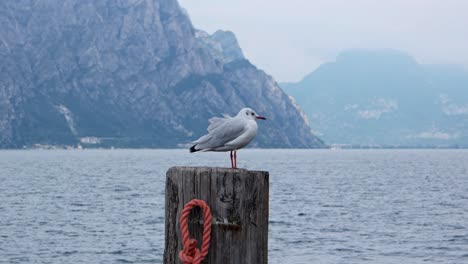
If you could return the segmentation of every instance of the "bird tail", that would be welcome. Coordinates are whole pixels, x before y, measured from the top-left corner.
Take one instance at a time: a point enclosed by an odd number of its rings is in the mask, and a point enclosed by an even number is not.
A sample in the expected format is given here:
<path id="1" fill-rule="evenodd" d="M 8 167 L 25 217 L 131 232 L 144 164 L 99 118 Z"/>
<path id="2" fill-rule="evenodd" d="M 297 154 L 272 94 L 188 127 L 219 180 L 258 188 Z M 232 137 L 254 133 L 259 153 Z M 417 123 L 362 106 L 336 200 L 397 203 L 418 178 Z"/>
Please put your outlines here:
<path id="1" fill-rule="evenodd" d="M 194 145 L 190 148 L 190 153 L 196 152 L 200 150 L 195 149 L 196 144 Z"/>

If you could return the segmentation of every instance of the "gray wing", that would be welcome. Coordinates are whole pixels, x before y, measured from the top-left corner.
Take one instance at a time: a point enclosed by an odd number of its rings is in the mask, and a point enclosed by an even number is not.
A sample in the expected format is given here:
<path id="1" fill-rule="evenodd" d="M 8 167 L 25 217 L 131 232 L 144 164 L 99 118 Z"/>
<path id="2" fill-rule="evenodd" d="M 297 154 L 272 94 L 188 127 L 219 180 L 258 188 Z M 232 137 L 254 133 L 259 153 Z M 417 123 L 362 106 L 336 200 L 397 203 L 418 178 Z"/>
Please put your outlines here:
<path id="1" fill-rule="evenodd" d="M 209 133 L 201 138 L 194 142 L 194 143 L 198 144 L 196 148 L 202 150 L 206 150 L 215 149 L 223 146 L 227 143 L 235 139 L 245 132 L 245 127 L 244 123 L 232 118 L 224 119 L 225 121 L 218 123 L 216 127 L 211 129 Z"/>
<path id="2" fill-rule="evenodd" d="M 210 125 L 208 126 L 207 131 L 210 132 L 217 128 L 217 127 L 221 126 L 230 119 L 232 119 L 233 118 L 226 114 L 223 114 L 224 117 L 214 117 L 209 119 L 209 121 Z"/>

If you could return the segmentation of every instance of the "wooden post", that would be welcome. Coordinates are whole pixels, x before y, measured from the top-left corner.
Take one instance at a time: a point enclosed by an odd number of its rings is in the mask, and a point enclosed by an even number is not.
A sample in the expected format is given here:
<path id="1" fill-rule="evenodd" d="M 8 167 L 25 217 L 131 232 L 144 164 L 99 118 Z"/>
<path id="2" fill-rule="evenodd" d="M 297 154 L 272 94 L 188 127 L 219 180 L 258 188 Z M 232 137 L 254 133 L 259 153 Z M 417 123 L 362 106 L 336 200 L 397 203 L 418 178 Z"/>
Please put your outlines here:
<path id="1" fill-rule="evenodd" d="M 268 260 L 268 221 L 269 199 L 269 173 L 265 171 L 250 171 L 243 169 L 196 167 L 173 167 L 168 170 L 166 177 L 165 247 L 164 256 L 164 264 L 171 264 L 180 263 L 178 256 L 179 252 L 182 248 L 180 224 L 180 214 L 185 204 L 193 199 L 203 199 L 212 210 L 213 220 L 210 250 L 203 264 L 266 264 Z M 189 224 L 190 236 L 196 238 L 200 248 L 203 224 L 201 210 L 195 208 L 190 215 Z"/>

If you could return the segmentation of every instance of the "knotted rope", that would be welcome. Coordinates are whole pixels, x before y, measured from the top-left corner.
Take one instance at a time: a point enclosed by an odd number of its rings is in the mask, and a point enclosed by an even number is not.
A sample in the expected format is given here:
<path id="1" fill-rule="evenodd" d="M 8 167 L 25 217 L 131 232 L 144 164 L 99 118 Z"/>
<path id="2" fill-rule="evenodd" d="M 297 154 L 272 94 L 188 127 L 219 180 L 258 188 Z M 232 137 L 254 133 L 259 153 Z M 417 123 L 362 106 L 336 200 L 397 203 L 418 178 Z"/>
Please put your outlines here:
<path id="1" fill-rule="evenodd" d="M 202 200 L 194 199 L 187 203 L 182 211 L 180 218 L 180 222 L 182 234 L 183 249 L 179 253 L 179 258 L 183 264 L 200 264 L 205 258 L 208 253 L 210 245 L 211 227 L 212 222 L 212 218 L 211 211 L 207 204 Z M 197 249 L 197 240 L 189 238 L 188 222 L 188 218 L 191 211 L 196 206 L 202 208 L 203 212 L 204 223 L 201 250 Z"/>

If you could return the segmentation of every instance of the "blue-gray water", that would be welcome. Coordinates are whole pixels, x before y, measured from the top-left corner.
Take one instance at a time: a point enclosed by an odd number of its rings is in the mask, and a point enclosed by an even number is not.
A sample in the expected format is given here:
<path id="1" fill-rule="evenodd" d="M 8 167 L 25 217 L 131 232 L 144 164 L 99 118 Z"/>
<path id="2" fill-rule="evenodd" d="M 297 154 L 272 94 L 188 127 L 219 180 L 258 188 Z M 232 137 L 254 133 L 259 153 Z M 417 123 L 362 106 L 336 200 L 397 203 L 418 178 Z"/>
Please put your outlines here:
<path id="1" fill-rule="evenodd" d="M 468 150 L 242 150 L 237 153 L 240 168 L 270 170 L 270 200 L 269 263 L 468 263 Z M 64 151 L 21 151 L 0 151 L 0 263 L 161 263 L 164 243 L 164 183 L 166 170 L 172 165 L 188 165 L 229 166 L 228 153 L 202 153 L 190 154 L 185 150 L 86 150 Z"/>

